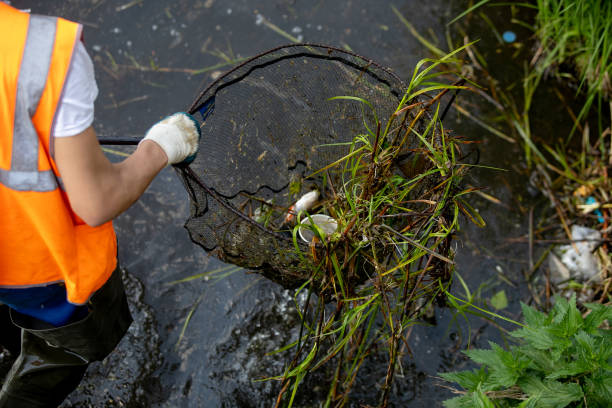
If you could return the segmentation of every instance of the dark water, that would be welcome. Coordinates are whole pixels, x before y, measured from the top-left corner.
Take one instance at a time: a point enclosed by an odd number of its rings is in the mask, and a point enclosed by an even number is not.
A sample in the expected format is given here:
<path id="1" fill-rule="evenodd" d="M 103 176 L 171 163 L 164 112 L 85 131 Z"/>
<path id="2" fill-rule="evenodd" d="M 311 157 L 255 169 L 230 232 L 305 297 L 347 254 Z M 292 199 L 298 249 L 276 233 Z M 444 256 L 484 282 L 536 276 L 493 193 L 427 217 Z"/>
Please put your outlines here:
<path id="1" fill-rule="evenodd" d="M 264 356 L 297 336 L 293 294 L 251 273 L 240 271 L 220 280 L 200 279 L 174 285 L 169 282 L 225 266 L 191 243 L 182 225 L 188 214 L 188 197 L 175 174 L 168 168 L 161 173 L 141 199 L 115 222 L 119 240 L 120 260 L 132 278 L 130 292 L 137 322 L 114 356 L 91 367 L 87 378 L 65 406 L 193 407 L 272 407 L 279 383 L 254 381 L 267 376 L 281 374 L 284 366 L 283 356 Z M 429 55 L 390 10 L 394 4 L 421 34 L 444 45 L 445 23 L 460 12 L 463 2 L 438 0 L 427 1 L 321 1 L 269 0 L 260 2 L 233 0 L 121 1 L 12 1 L 13 5 L 38 13 L 59 15 L 85 24 L 85 43 L 94 60 L 100 93 L 97 101 L 95 128 L 104 137 L 141 136 L 152 124 L 167 114 L 186 109 L 202 85 L 208 83 L 215 71 L 227 69 L 230 65 L 214 67 L 228 59 L 250 56 L 290 41 L 269 27 L 268 22 L 305 41 L 347 47 L 388 67 L 408 79 L 417 60 Z M 483 300 L 504 289 L 511 305 L 500 313 L 517 318 L 517 301 L 529 298 L 523 287 L 523 270 L 528 266 L 526 245 L 504 245 L 504 239 L 525 234 L 531 197 L 527 194 L 527 181 L 519 172 L 521 150 L 467 121 L 450 115 L 446 126 L 480 143 L 481 163 L 511 169 L 505 172 L 476 169 L 466 181 L 476 186 L 488 186 L 487 193 L 499 198 L 501 205 L 476 197 L 473 204 L 489 224 L 483 230 L 465 222 L 456 242 L 457 270 L 474 291 L 480 287 Z M 502 341 L 498 329 L 482 319 L 470 319 L 471 332 L 461 317 L 456 320 L 449 310 L 437 309 L 434 326 L 415 326 L 410 339 L 412 357 L 405 357 L 391 401 L 397 407 L 436 407 L 452 394 L 436 385 L 435 373 L 465 367 L 466 361 L 458 350 L 466 345 L 469 336 L 473 345 L 486 346 L 486 340 Z M 521 71 L 520 61 L 512 61 L 514 49 L 497 42 L 488 26 L 481 21 L 470 22 L 468 29 L 482 38 L 482 44 L 502 76 Z M 377 403 L 377 392 L 386 370 L 385 354 L 363 367 L 363 376 L 355 388 L 353 406 Z M 323 372 L 306 383 L 296 406 L 315 407 L 324 399 L 327 380 Z M 513 27 L 519 34 L 518 42 L 528 42 L 525 34 L 501 11 L 489 11 L 499 31 Z M 179 343 L 180 330 L 189 316 L 189 325 Z M 198 75 L 188 70 L 216 67 Z M 120 154 L 109 152 L 110 159 L 119 160 Z M 140 281 L 145 289 L 139 301 Z"/>

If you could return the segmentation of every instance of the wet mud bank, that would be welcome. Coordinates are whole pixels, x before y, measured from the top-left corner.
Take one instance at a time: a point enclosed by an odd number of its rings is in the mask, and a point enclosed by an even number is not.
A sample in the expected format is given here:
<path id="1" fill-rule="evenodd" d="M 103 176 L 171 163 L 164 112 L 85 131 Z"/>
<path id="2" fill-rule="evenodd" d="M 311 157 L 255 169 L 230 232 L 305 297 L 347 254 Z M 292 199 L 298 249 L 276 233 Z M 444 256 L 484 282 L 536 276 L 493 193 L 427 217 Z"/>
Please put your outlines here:
<path id="1" fill-rule="evenodd" d="M 76 390 L 62 403 L 61 408 L 76 407 L 82 408 L 91 407 L 146 406 L 149 396 L 155 389 L 155 379 L 152 375 L 158 367 L 161 360 L 160 345 L 160 340 L 155 319 L 152 308 L 144 302 L 144 286 L 137 278 L 123 269 L 122 274 L 130 311 L 134 320 L 123 339 L 112 353 L 102 361 L 93 363 L 89 366 L 84 378 Z"/>

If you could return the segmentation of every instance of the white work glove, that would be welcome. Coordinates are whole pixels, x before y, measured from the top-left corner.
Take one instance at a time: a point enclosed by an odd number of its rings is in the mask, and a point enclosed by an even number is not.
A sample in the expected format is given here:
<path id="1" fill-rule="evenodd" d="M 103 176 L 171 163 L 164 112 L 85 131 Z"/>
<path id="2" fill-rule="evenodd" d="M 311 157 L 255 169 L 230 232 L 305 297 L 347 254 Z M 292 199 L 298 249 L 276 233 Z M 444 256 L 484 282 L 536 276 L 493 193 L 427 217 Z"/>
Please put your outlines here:
<path id="1" fill-rule="evenodd" d="M 141 142 L 145 140 L 151 140 L 158 144 L 164 151 L 168 158 L 168 164 L 176 165 L 174 164 L 186 165 L 190 163 L 195 159 L 199 146 L 199 140 L 201 136 L 200 126 L 196 119 L 187 113 L 182 112 L 178 112 L 158 122 L 149 129 Z"/>

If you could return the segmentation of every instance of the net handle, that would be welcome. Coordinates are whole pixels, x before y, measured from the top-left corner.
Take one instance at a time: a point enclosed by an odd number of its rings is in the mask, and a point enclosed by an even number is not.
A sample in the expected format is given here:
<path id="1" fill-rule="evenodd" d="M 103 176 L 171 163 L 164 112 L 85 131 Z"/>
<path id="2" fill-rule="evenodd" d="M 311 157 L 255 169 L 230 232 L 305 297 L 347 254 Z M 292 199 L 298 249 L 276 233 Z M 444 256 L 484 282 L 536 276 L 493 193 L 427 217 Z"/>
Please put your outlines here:
<path id="1" fill-rule="evenodd" d="M 116 138 L 108 137 L 101 137 L 97 139 L 101 146 L 102 145 L 137 145 L 142 139 L 143 138 L 135 137 Z"/>
<path id="2" fill-rule="evenodd" d="M 97 141 L 102 145 L 136 145 L 144 138 L 142 137 L 101 137 Z M 200 114 L 202 118 L 200 125 L 201 127 L 203 125 L 209 115 L 214 111 L 214 106 L 215 98 L 216 97 L 212 96 L 205 101 L 197 110 Z"/>

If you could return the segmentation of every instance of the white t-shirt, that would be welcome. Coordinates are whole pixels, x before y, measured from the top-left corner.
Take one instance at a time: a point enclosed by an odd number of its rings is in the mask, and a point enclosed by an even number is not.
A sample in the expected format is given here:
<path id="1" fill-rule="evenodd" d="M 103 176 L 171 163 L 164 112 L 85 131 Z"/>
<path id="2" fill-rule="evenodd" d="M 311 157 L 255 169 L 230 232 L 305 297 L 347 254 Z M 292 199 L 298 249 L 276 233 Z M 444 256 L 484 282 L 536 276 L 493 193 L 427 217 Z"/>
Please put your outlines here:
<path id="1" fill-rule="evenodd" d="M 82 42 L 78 40 L 73 56 L 66 80 L 61 98 L 58 105 L 54 126 L 52 131 L 53 137 L 64 137 L 77 135 L 89 127 L 93 123 L 94 115 L 94 102 L 98 94 L 98 88 L 95 79 L 93 63 L 86 50 Z"/>

